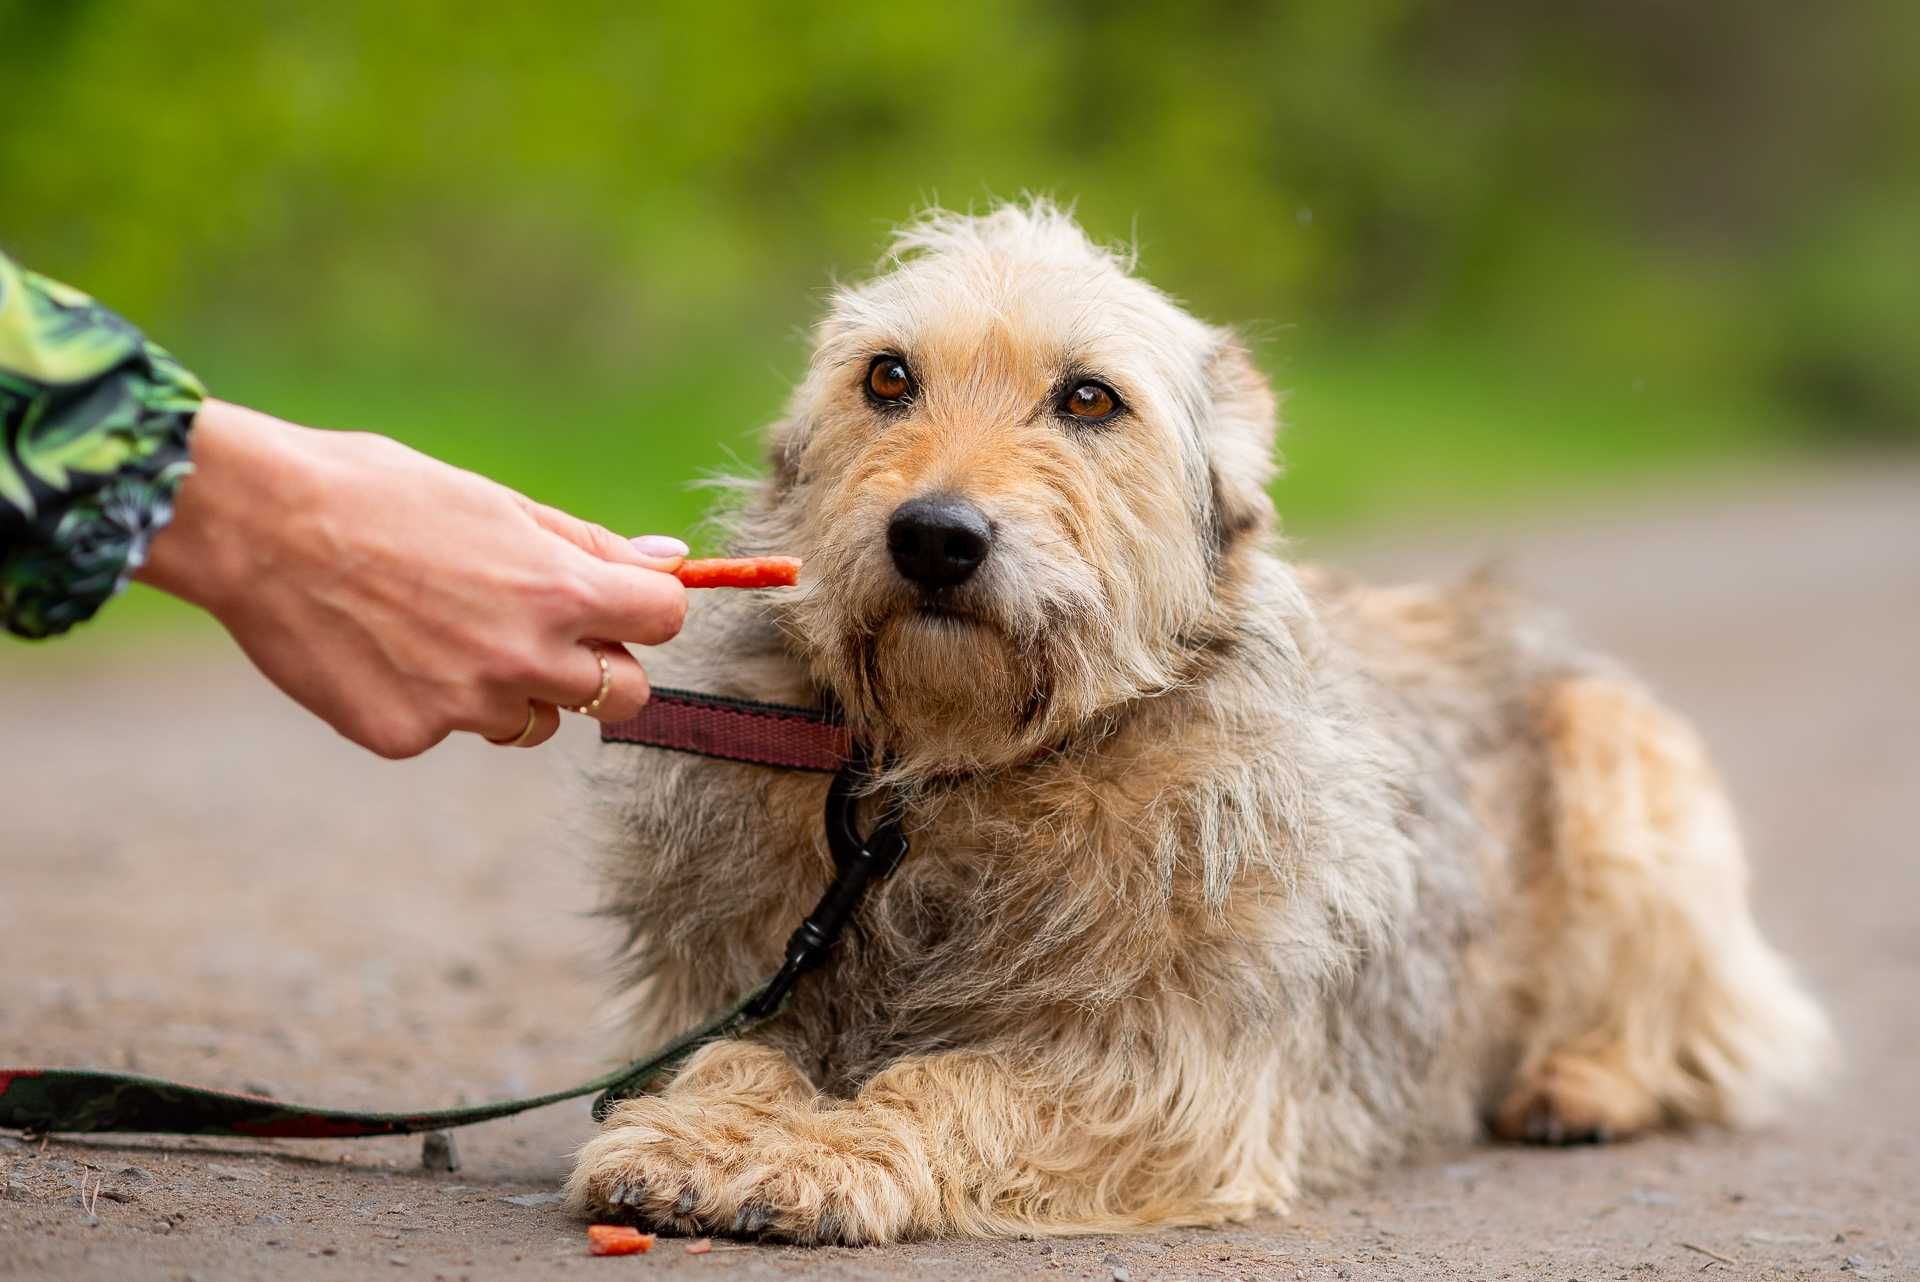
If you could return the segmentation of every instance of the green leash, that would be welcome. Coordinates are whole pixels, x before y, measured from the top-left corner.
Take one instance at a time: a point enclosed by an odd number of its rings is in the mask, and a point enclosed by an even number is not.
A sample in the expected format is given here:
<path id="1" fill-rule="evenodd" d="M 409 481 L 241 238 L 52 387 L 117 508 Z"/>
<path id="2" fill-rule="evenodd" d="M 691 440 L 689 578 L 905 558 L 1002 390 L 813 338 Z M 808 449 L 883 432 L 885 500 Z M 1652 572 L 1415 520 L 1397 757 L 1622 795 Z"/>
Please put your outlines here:
<path id="1" fill-rule="evenodd" d="M 295 1105 L 255 1095 L 219 1091 L 132 1074 L 72 1069 L 0 1069 L 0 1127 L 34 1134 L 157 1133 L 311 1139 L 339 1139 L 443 1130 L 501 1118 L 599 1091 L 593 1115 L 601 1120 L 619 1100 L 644 1092 L 707 1043 L 743 1034 L 771 1019 L 783 1009 L 798 978 L 821 964 L 871 884 L 888 876 L 908 850 L 898 810 L 889 808 L 872 832 L 863 838 L 854 825 L 854 806 L 866 779 L 866 759 L 857 750 L 837 772 L 827 794 L 826 827 L 837 871 L 818 904 L 789 938 L 781 970 L 725 1012 L 653 1053 L 579 1085 L 551 1093 L 460 1108 L 402 1113 L 365 1112 Z"/>
<path id="2" fill-rule="evenodd" d="M 763 986 L 729 1011 L 652 1054 L 573 1087 L 541 1095 L 466 1107 L 410 1113 L 362 1112 L 291 1104 L 260 1096 L 214 1090 L 126 1073 L 64 1069 L 0 1070 L 0 1127 L 38 1134 L 125 1132 L 310 1139 L 337 1139 L 409 1134 L 468 1126 L 602 1091 L 594 1113 L 601 1118 L 615 1100 L 642 1092 L 706 1043 L 746 1032 L 778 1012 L 750 1016 L 747 1009 L 767 991 Z"/>

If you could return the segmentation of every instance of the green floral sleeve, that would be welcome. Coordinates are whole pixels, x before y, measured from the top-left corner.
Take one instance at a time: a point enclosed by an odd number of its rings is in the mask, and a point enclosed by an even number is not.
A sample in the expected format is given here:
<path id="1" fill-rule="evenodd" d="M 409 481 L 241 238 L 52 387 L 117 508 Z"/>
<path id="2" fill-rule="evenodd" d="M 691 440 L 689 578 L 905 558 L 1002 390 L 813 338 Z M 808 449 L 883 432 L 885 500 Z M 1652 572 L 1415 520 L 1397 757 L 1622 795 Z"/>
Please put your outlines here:
<path id="1" fill-rule="evenodd" d="M 0 253 L 0 618 L 9 632 L 32 639 L 56 635 L 91 617 L 144 562 L 148 541 L 171 518 L 174 490 L 191 468 L 187 455 L 188 428 L 205 394 L 198 380 L 129 323 L 78 291 L 24 270 Z"/>

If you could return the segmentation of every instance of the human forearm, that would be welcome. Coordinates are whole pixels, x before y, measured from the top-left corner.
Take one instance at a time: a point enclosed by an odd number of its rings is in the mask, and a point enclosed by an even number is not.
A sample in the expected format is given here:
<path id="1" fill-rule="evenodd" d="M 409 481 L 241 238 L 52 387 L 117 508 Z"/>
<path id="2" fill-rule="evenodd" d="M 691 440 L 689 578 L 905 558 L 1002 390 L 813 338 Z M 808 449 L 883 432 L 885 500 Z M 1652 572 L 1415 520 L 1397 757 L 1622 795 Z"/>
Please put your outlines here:
<path id="1" fill-rule="evenodd" d="M 313 450 L 302 442 L 312 431 L 236 405 L 209 398 L 196 414 L 188 447 L 193 479 L 176 494 L 173 517 L 163 534 L 152 539 L 146 562 L 132 577 L 218 615 L 236 605 L 245 585 L 273 572 L 297 526 L 312 517 L 324 481 Z"/>

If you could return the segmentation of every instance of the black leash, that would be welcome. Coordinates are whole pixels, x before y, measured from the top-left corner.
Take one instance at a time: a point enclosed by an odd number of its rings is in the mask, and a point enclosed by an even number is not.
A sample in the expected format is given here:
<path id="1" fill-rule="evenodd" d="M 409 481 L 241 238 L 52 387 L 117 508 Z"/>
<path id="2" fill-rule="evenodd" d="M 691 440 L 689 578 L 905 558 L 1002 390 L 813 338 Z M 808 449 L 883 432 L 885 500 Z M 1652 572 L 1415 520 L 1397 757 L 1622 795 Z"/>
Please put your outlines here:
<path id="1" fill-rule="evenodd" d="M 122 1132 L 335 1139 L 443 1130 L 504 1117 L 600 1091 L 593 1114 L 599 1120 L 620 1100 L 641 1094 L 707 1043 L 744 1033 L 779 1014 L 800 977 L 822 964 L 872 884 L 889 876 L 908 851 L 899 809 L 888 805 L 870 833 L 861 836 L 855 822 L 856 803 L 869 782 L 866 758 L 856 745 L 829 785 L 824 818 L 836 873 L 817 904 L 790 937 L 780 970 L 730 1009 L 652 1053 L 574 1087 L 540 1095 L 460 1108 L 399 1113 L 317 1108 L 124 1073 L 63 1069 L 0 1069 L 0 1128 L 39 1134 Z M 683 702 L 700 697 L 673 691 Z M 796 708 L 796 715 L 819 717 Z"/>

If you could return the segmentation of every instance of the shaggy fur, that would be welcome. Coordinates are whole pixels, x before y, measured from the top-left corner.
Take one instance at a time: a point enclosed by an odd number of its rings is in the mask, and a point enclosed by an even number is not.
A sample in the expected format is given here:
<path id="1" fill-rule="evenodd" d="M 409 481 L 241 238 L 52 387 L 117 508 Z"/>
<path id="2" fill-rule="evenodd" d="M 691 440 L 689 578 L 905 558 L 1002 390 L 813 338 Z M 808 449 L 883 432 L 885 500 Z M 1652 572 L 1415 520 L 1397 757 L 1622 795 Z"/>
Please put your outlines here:
<path id="1" fill-rule="evenodd" d="M 734 696 L 842 707 L 906 803 L 913 851 L 783 1017 L 749 1037 L 708 1046 L 658 1095 L 622 1103 L 581 1154 L 568 1191 L 583 1214 L 803 1241 L 878 1242 L 939 1234 L 1071 1233 L 1218 1221 L 1286 1207 L 1302 1189 L 1334 1186 L 1427 1144 L 1476 1132 L 1546 1142 L 1625 1136 L 1652 1126 L 1756 1121 L 1816 1075 L 1827 1039 L 1822 1016 L 1753 927 L 1730 809 L 1695 735 L 1633 680 L 1493 584 L 1379 590 L 1286 565 L 1271 531 L 1273 398 L 1232 335 L 1191 318 L 1045 203 L 969 217 L 933 215 L 904 231 L 878 278 L 837 293 L 787 418 L 771 430 L 771 471 L 730 520 L 737 551 L 804 556 L 801 590 L 700 600 L 683 638 L 650 663 L 660 681 Z M 825 777 L 622 747 L 609 753 L 611 909 L 629 925 L 641 1044 L 695 1022 L 763 978 L 831 871 L 820 824 Z M 934 492 L 965 495 L 992 519 L 993 551 L 944 614 L 929 615 L 889 560 L 884 530 L 898 504 Z M 920 387 L 905 412 L 876 408 L 862 387 L 876 353 L 905 357 Z M 1090 375 L 1118 390 L 1127 412 L 1097 427 L 1060 416 L 1062 387 Z"/>

